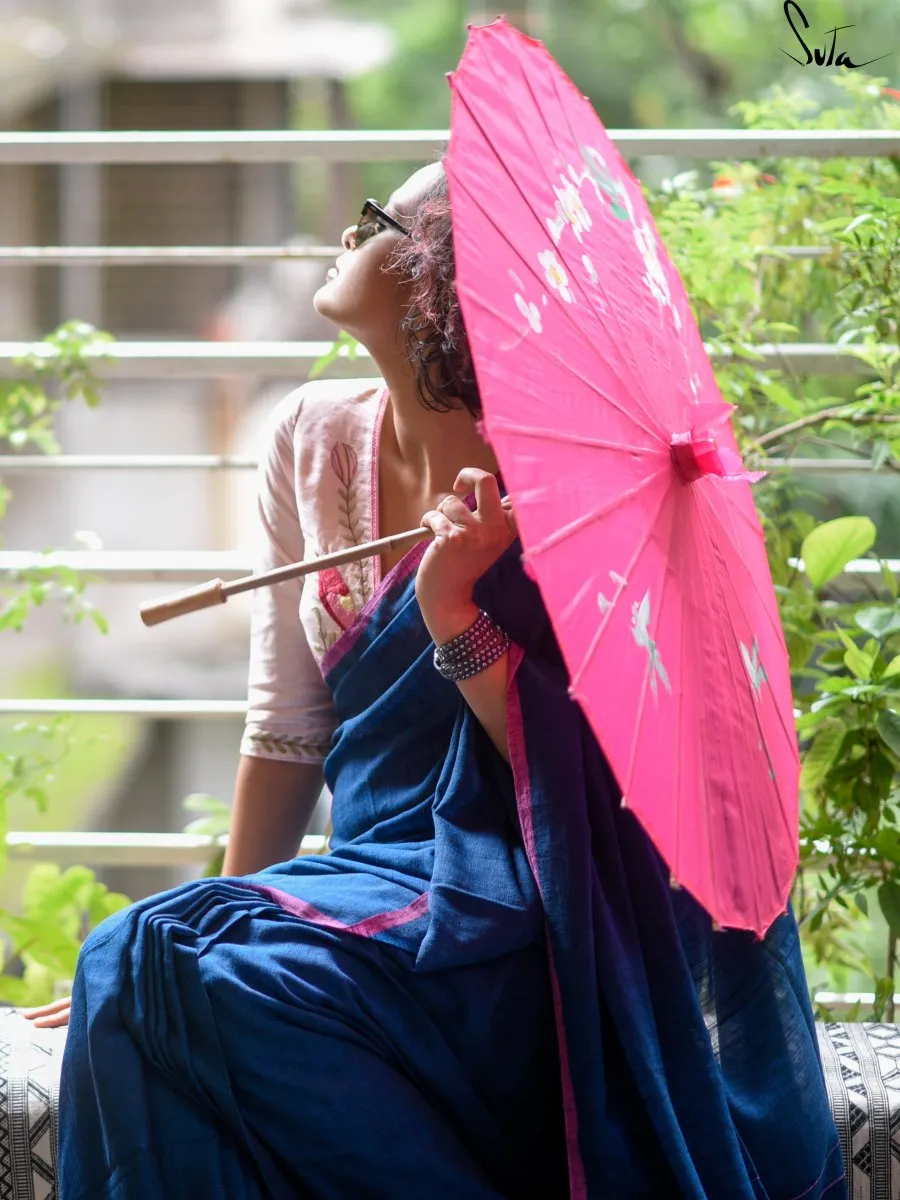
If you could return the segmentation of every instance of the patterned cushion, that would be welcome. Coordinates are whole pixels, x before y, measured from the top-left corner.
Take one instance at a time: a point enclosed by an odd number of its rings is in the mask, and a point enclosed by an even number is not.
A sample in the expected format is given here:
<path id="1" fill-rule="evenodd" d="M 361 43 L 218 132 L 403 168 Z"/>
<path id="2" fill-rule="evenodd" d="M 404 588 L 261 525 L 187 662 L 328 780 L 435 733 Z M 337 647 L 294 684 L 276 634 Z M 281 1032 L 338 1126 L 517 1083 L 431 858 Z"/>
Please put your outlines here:
<path id="1" fill-rule="evenodd" d="M 824 1069 L 841 1141 L 842 1154 L 849 1167 L 850 1196 L 855 1200 L 900 1200 L 900 1026 L 883 1024 L 831 1024 L 816 1026 Z M 66 1030 L 38 1030 L 12 1010 L 0 1010 L 0 1200 L 57 1200 L 55 1184 L 59 1071 Z"/>
<path id="2" fill-rule="evenodd" d="M 57 1118 L 60 1062 L 65 1041 L 65 1029 L 38 1030 L 13 1010 L 0 1010 L 0 1200 L 56 1200 Z"/>
<path id="3" fill-rule="evenodd" d="M 892 1024 L 852 1024 L 830 1023 L 817 1027 L 824 1069 L 840 1139 L 844 1161 L 848 1166 L 848 1178 L 852 1200 L 900 1200 L 900 1026 Z"/>

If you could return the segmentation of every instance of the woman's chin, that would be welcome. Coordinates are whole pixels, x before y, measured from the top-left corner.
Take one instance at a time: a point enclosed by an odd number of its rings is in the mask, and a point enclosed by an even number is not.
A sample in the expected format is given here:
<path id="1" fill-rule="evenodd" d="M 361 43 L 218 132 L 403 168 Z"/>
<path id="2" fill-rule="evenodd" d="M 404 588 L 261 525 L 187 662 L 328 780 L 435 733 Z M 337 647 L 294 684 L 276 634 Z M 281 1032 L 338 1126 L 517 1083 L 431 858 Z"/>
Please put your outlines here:
<path id="1" fill-rule="evenodd" d="M 340 305 L 338 299 L 334 294 L 333 281 L 327 281 L 313 294 L 312 305 L 317 314 L 336 324 L 340 324 Z"/>

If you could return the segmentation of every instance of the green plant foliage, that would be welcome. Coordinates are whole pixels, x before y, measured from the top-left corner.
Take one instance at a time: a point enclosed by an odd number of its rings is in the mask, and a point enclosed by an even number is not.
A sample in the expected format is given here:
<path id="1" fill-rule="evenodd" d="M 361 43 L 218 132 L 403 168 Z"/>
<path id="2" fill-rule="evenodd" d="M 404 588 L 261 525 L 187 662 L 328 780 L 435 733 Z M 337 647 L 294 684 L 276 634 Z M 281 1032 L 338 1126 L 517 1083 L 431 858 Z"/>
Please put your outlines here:
<path id="1" fill-rule="evenodd" d="M 130 904 L 128 897 L 109 891 L 87 867 L 75 866 L 63 871 L 55 864 L 42 863 L 35 866 L 29 874 L 23 893 L 21 916 L 0 910 L 0 927 L 7 936 L 10 945 L 0 982 L 0 1000 L 18 1005 L 36 1005 L 51 1001 L 58 984 L 72 981 L 81 944 L 88 933 L 109 916 Z M 21 967 L 21 976 L 9 973 L 17 966 Z"/>
<path id="2" fill-rule="evenodd" d="M 711 187 L 701 187 L 694 172 L 669 181 L 648 196 L 662 235 L 683 277 L 705 340 L 731 356 L 716 372 L 724 395 L 736 405 L 735 430 L 748 461 L 765 468 L 767 457 L 823 457 L 822 489 L 829 457 L 859 457 L 886 471 L 900 467 L 900 406 L 898 330 L 898 164 L 890 159 L 791 159 L 760 163 L 719 163 Z M 834 979 L 868 977 L 876 1002 L 856 1015 L 892 1019 L 900 886 L 900 632 L 896 577 L 885 562 L 878 571 L 873 548 L 884 540 L 868 515 L 843 515 L 825 521 L 832 498 L 783 473 L 771 475 L 756 491 L 789 652 L 802 757 L 802 867 L 793 895 L 808 955 Z M 752 128 L 900 128 L 900 103 L 882 81 L 846 71 L 833 79 L 846 102 L 821 109 L 809 97 L 776 89 L 766 100 L 739 104 L 734 111 Z M 802 379 L 754 360 L 754 344 L 794 340 L 834 342 L 855 354 L 865 366 L 865 378 Z M 873 955 L 865 934 L 870 913 L 886 925 L 886 955 Z M 852 559 L 872 559 L 873 573 L 852 579 L 842 573 Z M 818 257 L 793 258 L 774 249 L 779 246 L 818 247 Z"/>
<path id="3" fill-rule="evenodd" d="M 225 851 L 222 839 L 228 834 L 230 823 L 231 807 L 215 797 L 205 794 L 191 794 L 183 800 L 184 811 L 202 814 L 186 826 L 184 832 L 190 834 L 209 838 L 212 855 L 203 874 L 207 877 L 220 875 L 223 867 Z"/>
<path id="4" fill-rule="evenodd" d="M 72 979 L 81 942 L 92 928 L 130 901 L 109 891 L 87 867 L 72 867 L 63 872 L 53 864 L 37 864 L 28 875 L 19 915 L 0 909 L 0 928 L 8 940 L 2 959 L 0 1001 L 19 1005 L 39 1004 L 52 998 L 59 986 Z M 112 340 L 86 323 L 72 321 L 60 326 L 14 365 L 21 377 L 0 383 L 0 440 L 14 452 L 32 448 L 45 454 L 59 450 L 54 434 L 54 418 L 63 403 L 81 399 L 92 408 L 99 403 L 99 385 L 93 368 Z M 13 728 L 13 737 L 0 748 L 0 871 L 5 870 L 8 804 L 21 796 L 43 812 L 48 806 L 47 787 L 64 763 L 68 744 L 66 722 L 62 718 L 40 723 L 21 722 Z M 0 588 L 0 634 L 22 629 L 30 613 L 52 599 L 62 600 L 64 614 L 77 623 L 88 618 L 102 634 L 107 632 L 107 621 L 85 596 L 86 581 L 69 567 L 51 564 L 22 571 L 10 587 Z M 11 495 L 0 485 L 0 519 Z"/>
<path id="5" fill-rule="evenodd" d="M 801 550 L 805 573 L 814 588 L 819 589 L 840 575 L 851 561 L 867 553 L 874 546 L 876 531 L 873 522 L 866 517 L 844 517 L 819 525 L 808 534 L 802 543 Z"/>

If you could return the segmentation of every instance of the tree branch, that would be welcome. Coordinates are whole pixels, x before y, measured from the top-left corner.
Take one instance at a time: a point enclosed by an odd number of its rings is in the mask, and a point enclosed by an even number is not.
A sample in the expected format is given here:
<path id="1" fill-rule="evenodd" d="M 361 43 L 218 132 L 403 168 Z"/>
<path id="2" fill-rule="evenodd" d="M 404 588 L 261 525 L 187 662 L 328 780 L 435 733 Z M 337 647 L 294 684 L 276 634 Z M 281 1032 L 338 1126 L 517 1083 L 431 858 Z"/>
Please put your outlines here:
<path id="1" fill-rule="evenodd" d="M 759 448 L 764 448 L 795 432 L 821 424 L 832 419 L 848 419 L 857 423 L 862 423 L 862 418 L 854 413 L 855 401 L 847 404 L 820 410 L 775 429 L 755 439 L 754 445 Z M 865 414 L 872 419 L 867 423 L 876 424 L 885 424 L 900 423 L 900 416 Z"/>

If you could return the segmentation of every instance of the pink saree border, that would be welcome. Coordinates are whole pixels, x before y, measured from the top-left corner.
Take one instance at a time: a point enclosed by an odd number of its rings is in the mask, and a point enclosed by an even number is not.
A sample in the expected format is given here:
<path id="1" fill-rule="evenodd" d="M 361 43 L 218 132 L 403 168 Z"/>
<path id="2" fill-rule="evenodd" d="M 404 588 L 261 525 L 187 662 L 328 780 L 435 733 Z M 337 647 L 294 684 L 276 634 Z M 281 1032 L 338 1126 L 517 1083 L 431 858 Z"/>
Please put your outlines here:
<path id="1" fill-rule="evenodd" d="M 384 912 L 349 925 L 324 913 L 313 905 L 276 888 L 263 885 L 241 884 L 272 901 L 292 915 L 321 927 L 338 930 L 364 937 L 370 937 L 382 931 L 412 922 L 429 910 L 429 892 L 423 893 L 403 908 Z"/>
<path id="2" fill-rule="evenodd" d="M 534 832 L 531 799 L 521 706 L 515 676 L 525 652 L 516 642 L 510 642 L 507 699 L 507 738 L 518 813 L 526 854 L 539 890 L 542 891 Z M 547 937 L 547 950 L 558 1039 L 570 1188 L 570 1200 L 587 1200 L 586 1180 L 578 1142 L 578 1117 L 571 1077 L 568 1047 L 563 1019 L 561 993 L 548 930 Z"/>
<path id="3" fill-rule="evenodd" d="M 383 598 L 395 585 L 408 577 L 416 568 L 430 542 L 423 541 L 412 547 L 381 581 L 373 594 L 360 611 L 353 622 L 341 635 L 323 657 L 321 667 L 323 676 L 327 676 L 353 647 L 367 626 L 373 613 Z"/>

